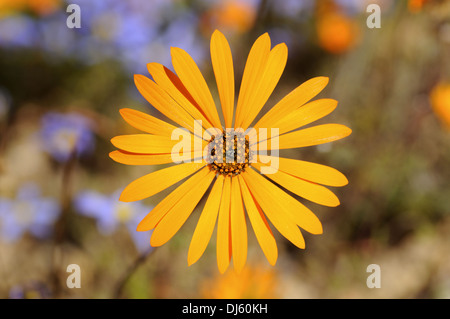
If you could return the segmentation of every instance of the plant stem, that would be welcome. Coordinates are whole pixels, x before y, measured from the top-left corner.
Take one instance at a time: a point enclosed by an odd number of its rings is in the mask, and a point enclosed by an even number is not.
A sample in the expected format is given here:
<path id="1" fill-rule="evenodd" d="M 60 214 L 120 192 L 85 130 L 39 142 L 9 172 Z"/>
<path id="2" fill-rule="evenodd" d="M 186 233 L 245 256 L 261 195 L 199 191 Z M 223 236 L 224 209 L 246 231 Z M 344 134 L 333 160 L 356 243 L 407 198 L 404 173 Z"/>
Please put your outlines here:
<path id="1" fill-rule="evenodd" d="M 124 288 L 126 284 L 130 278 L 136 271 L 140 265 L 141 265 L 153 254 L 156 249 L 152 247 L 151 246 L 148 250 L 138 256 L 121 277 L 118 283 L 114 292 L 113 298 L 117 299 L 121 297 Z"/>

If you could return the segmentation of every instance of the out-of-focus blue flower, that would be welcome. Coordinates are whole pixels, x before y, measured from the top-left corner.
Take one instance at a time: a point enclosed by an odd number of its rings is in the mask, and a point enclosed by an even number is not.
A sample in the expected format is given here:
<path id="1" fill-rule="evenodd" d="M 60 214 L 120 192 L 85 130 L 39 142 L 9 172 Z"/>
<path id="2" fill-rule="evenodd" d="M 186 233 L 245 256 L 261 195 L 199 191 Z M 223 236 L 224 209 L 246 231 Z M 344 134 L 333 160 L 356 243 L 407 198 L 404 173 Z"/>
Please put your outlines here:
<path id="1" fill-rule="evenodd" d="M 9 299 L 45 299 L 50 298 L 51 295 L 50 290 L 44 283 L 35 281 L 30 282 L 24 285 L 16 285 L 11 288 L 9 292 Z"/>
<path id="2" fill-rule="evenodd" d="M 9 199 L 0 197 L 0 237 L 7 242 L 12 242 L 20 238 L 25 232 L 29 232 L 37 238 L 43 239 L 49 236 L 53 229 L 53 225 L 60 213 L 60 207 L 57 202 L 51 199 L 41 197 L 40 192 L 37 186 L 33 184 L 26 184 L 19 190 L 15 199 Z"/>
<path id="3" fill-rule="evenodd" d="M 55 159 L 60 162 L 66 162 L 74 152 L 78 156 L 92 152 L 94 148 L 95 142 L 94 136 L 91 129 L 92 124 L 87 118 L 77 113 L 61 114 L 62 113 L 49 112 L 42 117 L 42 127 L 40 133 L 43 148 L 47 152 Z"/>
<path id="4" fill-rule="evenodd" d="M 167 32 L 163 24 L 172 25 L 167 16 L 173 15 L 174 1 L 166 0 L 142 0 L 122 1 L 100 0 L 96 1 L 80 0 L 75 0 L 71 2 L 79 5 L 82 13 L 81 30 L 86 33 L 84 37 L 80 42 L 78 55 L 88 62 L 96 62 L 105 58 L 113 58 L 122 61 L 127 68 L 134 73 L 143 72 L 147 63 L 151 61 L 160 62 L 161 50 L 153 50 L 160 42 L 159 37 Z M 181 39 L 185 38 L 190 29 L 184 29 L 176 35 Z M 188 12 L 183 11 L 172 21 L 182 20 Z"/>
<path id="5" fill-rule="evenodd" d="M 367 2 L 358 0 L 335 0 L 335 3 L 341 8 L 348 14 L 352 15 L 365 11 L 366 8 L 368 4 Z"/>
<path id="6" fill-rule="evenodd" d="M 303 19 L 307 14 L 312 12 L 317 2 L 313 0 L 305 0 L 301 1 L 295 0 L 285 0 L 281 1 L 271 1 L 271 7 L 277 14 L 297 19 Z"/>
<path id="7" fill-rule="evenodd" d="M 98 229 L 102 234 L 107 235 L 112 234 L 120 225 L 124 225 L 128 230 L 138 251 L 142 253 L 150 250 L 150 241 L 151 231 L 147 232 L 137 232 L 136 228 L 140 221 L 151 211 L 152 207 L 146 206 L 138 202 L 128 203 L 120 202 L 119 199 L 121 191 L 117 191 L 109 196 L 93 191 L 83 191 L 76 196 L 74 203 L 76 210 L 81 214 L 96 219 Z"/>
<path id="8" fill-rule="evenodd" d="M 36 30 L 37 26 L 36 21 L 29 17 L 22 15 L 15 15 L 2 18 L 0 18 L 0 46 L 4 46 L 6 47 L 10 46 L 17 47 L 29 47 L 34 45 L 38 34 Z"/>
<path id="9" fill-rule="evenodd" d="M 112 0 L 74 0 L 69 3 L 79 5 L 81 12 L 81 28 L 69 29 L 65 24 L 68 15 L 63 6 L 51 14 L 41 17 L 30 17 L 25 12 L 8 17 L 0 17 L 0 46 L 9 47 L 23 47 L 36 48 L 45 52 L 47 57 L 52 59 L 60 57 L 72 57 L 87 65 L 110 59 L 121 61 L 131 74 L 145 72 L 147 62 L 157 62 L 170 65 L 170 52 L 167 46 L 176 46 L 181 47 L 190 53 L 195 60 L 200 60 L 204 51 L 204 45 L 202 37 L 198 31 L 200 19 L 190 7 L 177 0 L 132 0 L 128 1 Z M 252 2 L 260 0 L 245 0 Z"/>
<path id="10" fill-rule="evenodd" d="M 39 34 L 37 36 L 36 47 L 46 52 L 48 57 L 52 59 L 61 57 L 70 56 L 76 54 L 77 40 L 79 37 L 79 33 L 74 29 L 70 29 L 64 26 L 68 14 L 64 12 L 57 12 L 49 16 L 41 19 L 36 22 L 36 26 Z"/>

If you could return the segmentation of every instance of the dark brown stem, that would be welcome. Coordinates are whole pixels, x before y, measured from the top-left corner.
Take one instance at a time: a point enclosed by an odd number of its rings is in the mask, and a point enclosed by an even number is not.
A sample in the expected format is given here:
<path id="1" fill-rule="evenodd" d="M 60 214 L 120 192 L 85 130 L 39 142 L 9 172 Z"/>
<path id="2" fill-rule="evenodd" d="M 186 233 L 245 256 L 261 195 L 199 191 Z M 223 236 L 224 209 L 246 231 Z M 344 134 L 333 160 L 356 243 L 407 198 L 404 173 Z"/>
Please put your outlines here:
<path id="1" fill-rule="evenodd" d="M 60 279 L 58 275 L 61 266 L 59 261 L 61 257 L 60 254 L 61 253 L 60 246 L 66 236 L 68 217 L 70 209 L 70 205 L 72 196 L 71 187 L 73 175 L 76 163 L 76 151 L 73 150 L 68 160 L 64 164 L 62 168 L 62 178 L 60 198 L 61 210 L 61 215 L 55 225 L 55 229 L 53 247 L 51 259 L 52 270 L 51 275 L 52 291 L 55 296 L 59 294 L 61 287 Z"/>

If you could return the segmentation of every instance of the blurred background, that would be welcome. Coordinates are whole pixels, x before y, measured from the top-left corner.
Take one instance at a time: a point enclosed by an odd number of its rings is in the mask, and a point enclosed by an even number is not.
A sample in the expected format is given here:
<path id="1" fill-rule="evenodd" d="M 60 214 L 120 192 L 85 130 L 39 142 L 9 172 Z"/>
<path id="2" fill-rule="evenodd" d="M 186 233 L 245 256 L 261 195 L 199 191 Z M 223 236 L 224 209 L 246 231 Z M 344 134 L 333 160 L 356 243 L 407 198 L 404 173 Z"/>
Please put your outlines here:
<path id="1" fill-rule="evenodd" d="M 192 0 L 95 0 L 0 0 L 0 298 L 450 298 L 450 292 L 450 1 L 444 0 L 317 0 L 230 0 L 222 1 Z M 200 211 L 196 210 L 173 239 L 163 246 L 152 250 L 148 243 L 150 234 L 135 232 L 136 224 L 169 192 L 135 203 L 122 203 L 117 200 L 121 190 L 131 181 L 152 171 L 155 167 L 127 166 L 113 162 L 107 154 L 114 149 L 109 141 L 113 136 L 135 132 L 119 116 L 119 108 L 129 107 L 158 115 L 138 93 L 133 80 L 134 73 L 148 75 L 145 64 L 158 61 L 171 68 L 170 46 L 181 47 L 191 54 L 208 81 L 213 94 L 217 92 L 209 55 L 209 37 L 216 28 L 226 34 L 232 48 L 238 85 L 251 44 L 262 33 L 269 32 L 273 45 L 284 41 L 290 50 L 287 67 L 265 110 L 305 80 L 317 76 L 328 76 L 331 82 L 319 96 L 337 99 L 339 104 L 335 112 L 319 122 L 343 123 L 353 129 L 352 135 L 342 141 L 297 150 L 286 155 L 335 167 L 348 177 L 349 185 L 335 190 L 342 203 L 334 209 L 306 202 L 323 222 L 324 233 L 318 237 L 305 233 L 306 249 L 301 251 L 277 234 L 279 258 L 275 267 L 269 266 L 250 228 L 247 269 L 238 277 L 231 268 L 222 276 L 216 269 L 215 234 L 203 257 L 194 265 L 187 267 L 187 251 Z M 373 2 L 381 7 L 381 28 L 368 29 L 366 8 Z M 81 288 L 66 288 L 67 268 L 72 263 L 81 267 Z M 81 9 L 81 28 L 66 27 L 68 4 L 78 4 Z M 370 263 L 381 267 L 381 288 L 368 289 L 366 283 Z"/>

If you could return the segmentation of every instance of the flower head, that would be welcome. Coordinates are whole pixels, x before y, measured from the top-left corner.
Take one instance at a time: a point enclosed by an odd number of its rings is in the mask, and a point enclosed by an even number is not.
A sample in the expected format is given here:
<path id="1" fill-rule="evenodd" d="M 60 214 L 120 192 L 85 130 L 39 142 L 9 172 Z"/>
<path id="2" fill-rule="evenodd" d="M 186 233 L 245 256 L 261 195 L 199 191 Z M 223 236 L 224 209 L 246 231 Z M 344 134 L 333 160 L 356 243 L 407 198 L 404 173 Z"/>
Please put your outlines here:
<path id="1" fill-rule="evenodd" d="M 18 192 L 16 198 L 12 200 L 4 198 L 0 198 L 0 235 L 4 241 L 11 242 L 18 240 L 25 232 L 29 232 L 36 237 L 42 239 L 47 237 L 52 231 L 53 225 L 60 213 L 60 208 L 56 201 L 48 198 L 41 197 L 40 192 L 37 186 L 33 184 L 25 184 Z"/>
<path id="2" fill-rule="evenodd" d="M 108 196 L 94 191 L 83 191 L 76 196 L 75 201 L 75 207 L 80 214 L 96 219 L 98 229 L 102 234 L 107 235 L 112 234 L 120 225 L 124 225 L 129 232 L 138 251 L 145 252 L 149 250 L 150 232 L 142 233 L 135 231 L 138 224 L 147 214 L 153 208 L 137 203 L 125 203 L 117 201 L 121 192 L 119 190 Z"/>
<path id="3" fill-rule="evenodd" d="M 61 114 L 62 113 L 48 112 L 42 119 L 41 139 L 43 143 L 43 147 L 53 158 L 59 162 L 66 162 L 74 152 L 78 157 L 79 155 L 88 154 L 93 151 L 95 140 L 91 128 L 91 123 L 87 118 L 77 113 Z"/>
<path id="4" fill-rule="evenodd" d="M 341 124 L 324 124 L 296 130 L 332 113 L 338 102 L 331 99 L 321 99 L 310 102 L 328 83 L 328 77 L 316 77 L 302 84 L 281 100 L 257 121 L 255 120 L 276 86 L 287 62 L 287 46 L 283 43 L 271 48 L 270 36 L 266 32 L 256 40 L 251 49 L 246 64 L 235 108 L 235 87 L 232 54 L 228 43 L 222 32 L 214 31 L 211 40 L 211 57 L 224 121 L 222 122 L 207 84 L 199 69 L 187 52 L 178 48 L 172 48 L 172 63 L 176 74 L 158 63 L 148 63 L 148 69 L 154 81 L 142 75 L 135 75 L 136 86 L 143 96 L 158 110 L 183 128 L 178 128 L 153 116 L 129 109 L 121 109 L 121 116 L 130 124 L 145 134 L 115 136 L 110 142 L 119 149 L 110 153 L 110 157 L 120 163 L 131 165 L 149 165 L 175 163 L 179 164 L 155 171 L 136 180 L 126 187 L 120 197 L 120 201 L 136 201 L 152 196 L 181 181 L 185 180 L 157 205 L 138 225 L 137 231 L 154 230 L 149 243 L 153 246 L 161 246 L 173 237 L 190 215 L 211 186 L 191 241 L 188 254 L 188 265 L 193 264 L 202 256 L 217 222 L 217 260 L 220 273 L 226 271 L 232 257 L 237 273 L 243 269 L 247 258 L 247 215 L 265 256 L 273 266 L 279 254 L 271 225 L 298 248 L 306 248 L 300 228 L 315 235 L 323 232 L 321 222 L 308 208 L 280 187 L 313 202 L 328 206 L 339 206 L 339 200 L 326 186 L 345 186 L 348 182 L 345 176 L 333 168 L 305 161 L 277 157 L 278 150 L 312 146 L 334 141 L 350 135 L 351 129 Z M 176 135 L 184 136 L 181 142 L 176 141 Z"/>
<path id="5" fill-rule="evenodd" d="M 422 10 L 423 8 L 427 3 L 428 2 L 432 2 L 429 0 L 408 0 L 408 8 L 411 12 L 416 13 Z"/>
<path id="6" fill-rule="evenodd" d="M 49 15 L 53 13 L 61 6 L 62 2 L 61 0 L 2 0 L 0 3 L 0 18 L 4 15 L 14 14 L 20 11 L 30 11 L 40 16 L 44 16 Z"/>
<path id="7" fill-rule="evenodd" d="M 340 12 L 327 12 L 319 15 L 317 19 L 317 33 L 319 45 L 327 51 L 333 54 L 341 54 L 353 48 L 357 42 L 359 34 L 358 25 L 351 18 Z"/>
<path id="8" fill-rule="evenodd" d="M 243 33 L 249 30 L 254 24 L 256 17 L 258 1 L 252 0 L 236 1 L 238 0 L 228 0 L 214 4 L 209 10 L 208 10 L 203 18 L 203 23 L 210 27 L 217 26 L 224 30 L 235 33 Z M 207 27 L 208 32 L 211 30 Z"/>
<path id="9" fill-rule="evenodd" d="M 446 128 L 450 130 L 450 83 L 441 82 L 436 85 L 432 90 L 430 97 L 431 105 L 433 110 L 435 114 Z"/>

